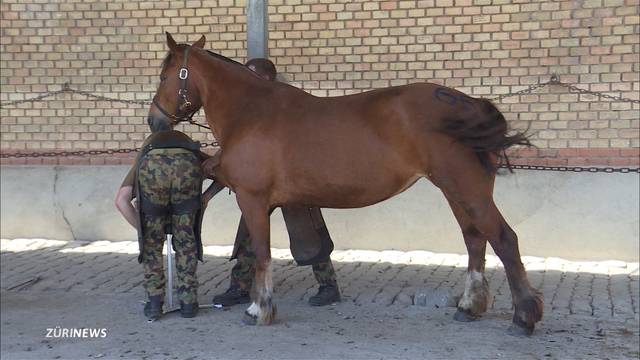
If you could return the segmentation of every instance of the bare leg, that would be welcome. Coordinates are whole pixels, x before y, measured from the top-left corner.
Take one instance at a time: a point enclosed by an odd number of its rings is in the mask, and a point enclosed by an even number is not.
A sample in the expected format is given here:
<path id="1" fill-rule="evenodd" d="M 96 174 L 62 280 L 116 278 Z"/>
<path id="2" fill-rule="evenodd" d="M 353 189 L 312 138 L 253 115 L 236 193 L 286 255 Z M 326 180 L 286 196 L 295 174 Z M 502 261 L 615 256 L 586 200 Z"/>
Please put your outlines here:
<path id="1" fill-rule="evenodd" d="M 252 249 L 256 256 L 255 269 L 255 276 L 251 293 L 252 303 L 245 312 L 244 322 L 249 324 L 270 325 L 276 314 L 276 308 L 272 301 L 273 287 L 270 248 L 270 236 L 269 211 L 268 205 L 261 199 L 244 194 L 238 193 L 237 197 L 238 203 L 241 209 L 250 233 Z"/>

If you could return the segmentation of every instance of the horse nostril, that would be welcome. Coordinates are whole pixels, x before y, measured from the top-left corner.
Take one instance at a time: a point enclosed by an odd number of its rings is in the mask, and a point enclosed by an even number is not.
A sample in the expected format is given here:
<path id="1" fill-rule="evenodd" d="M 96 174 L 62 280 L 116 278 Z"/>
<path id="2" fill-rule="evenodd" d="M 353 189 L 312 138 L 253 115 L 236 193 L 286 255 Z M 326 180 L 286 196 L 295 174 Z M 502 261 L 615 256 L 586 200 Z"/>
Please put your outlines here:
<path id="1" fill-rule="evenodd" d="M 147 122 L 149 126 L 150 124 L 150 127 L 153 122 L 153 118 L 150 114 L 147 118 Z"/>

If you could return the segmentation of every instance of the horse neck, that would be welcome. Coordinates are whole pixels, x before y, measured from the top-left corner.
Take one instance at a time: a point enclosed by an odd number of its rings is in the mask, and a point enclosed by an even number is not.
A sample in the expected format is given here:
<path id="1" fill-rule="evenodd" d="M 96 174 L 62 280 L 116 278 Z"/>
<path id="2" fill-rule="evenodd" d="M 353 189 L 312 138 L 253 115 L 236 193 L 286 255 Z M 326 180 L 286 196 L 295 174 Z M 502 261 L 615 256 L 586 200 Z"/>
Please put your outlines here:
<path id="1" fill-rule="evenodd" d="M 251 89 L 260 86 L 261 80 L 253 75 L 241 65 L 220 59 L 199 50 L 193 60 L 193 67 L 199 74 L 196 85 L 198 89 L 207 120 L 216 138 L 223 145 L 233 125 L 233 121 L 238 109 L 251 93 Z"/>

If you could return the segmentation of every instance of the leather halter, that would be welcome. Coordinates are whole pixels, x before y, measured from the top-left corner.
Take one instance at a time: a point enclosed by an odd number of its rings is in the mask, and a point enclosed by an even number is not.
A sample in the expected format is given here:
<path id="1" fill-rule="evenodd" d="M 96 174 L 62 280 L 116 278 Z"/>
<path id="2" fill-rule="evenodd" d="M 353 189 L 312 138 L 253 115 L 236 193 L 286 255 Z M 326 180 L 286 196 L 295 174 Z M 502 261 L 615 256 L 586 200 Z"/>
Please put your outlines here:
<path id="1" fill-rule="evenodd" d="M 185 51 L 182 66 L 179 71 L 178 76 L 181 82 L 181 86 L 178 92 L 178 100 L 175 114 L 172 114 L 167 111 L 160 105 L 155 96 L 152 101 L 152 102 L 158 109 L 163 114 L 172 121 L 174 126 L 181 122 L 185 121 L 202 127 L 209 128 L 200 124 L 191 119 L 200 108 L 196 109 L 185 115 L 180 116 L 179 114 L 184 112 L 192 105 L 187 96 L 187 80 L 189 72 L 186 66 L 187 64 L 189 51 L 191 47 L 190 45 Z"/>

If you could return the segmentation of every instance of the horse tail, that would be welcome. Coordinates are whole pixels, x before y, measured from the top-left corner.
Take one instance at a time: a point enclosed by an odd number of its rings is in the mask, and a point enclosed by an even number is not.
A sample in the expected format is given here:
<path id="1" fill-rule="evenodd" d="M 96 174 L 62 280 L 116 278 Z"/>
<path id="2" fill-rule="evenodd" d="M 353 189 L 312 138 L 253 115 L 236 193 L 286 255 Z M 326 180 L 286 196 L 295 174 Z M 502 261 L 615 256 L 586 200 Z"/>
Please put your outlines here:
<path id="1" fill-rule="evenodd" d="M 510 172 L 512 168 L 505 150 L 515 145 L 533 146 L 525 132 L 517 132 L 510 134 L 506 120 L 503 115 L 489 99 L 479 99 L 480 114 L 477 106 L 458 113 L 445 118 L 440 131 L 454 138 L 461 143 L 472 148 L 485 168 L 494 174 L 501 165 L 506 165 Z M 497 155 L 498 161 L 492 159 Z"/>

